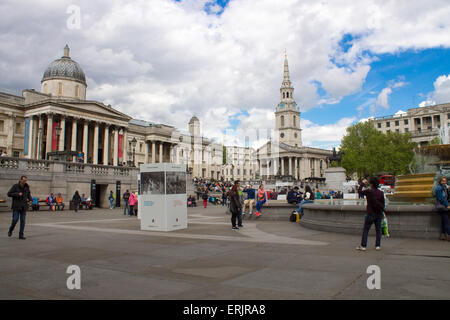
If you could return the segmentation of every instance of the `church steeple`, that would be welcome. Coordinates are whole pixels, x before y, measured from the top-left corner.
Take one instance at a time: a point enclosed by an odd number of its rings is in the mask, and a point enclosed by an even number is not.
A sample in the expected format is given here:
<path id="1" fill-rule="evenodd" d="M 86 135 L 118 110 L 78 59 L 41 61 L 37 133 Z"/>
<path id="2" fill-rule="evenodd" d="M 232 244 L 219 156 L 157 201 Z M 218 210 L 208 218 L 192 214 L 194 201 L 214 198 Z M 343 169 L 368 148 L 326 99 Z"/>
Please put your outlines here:
<path id="1" fill-rule="evenodd" d="M 293 96 L 294 89 L 290 80 L 290 76 L 287 56 L 286 49 L 284 55 L 284 67 L 283 78 L 280 90 L 280 102 L 276 108 L 275 117 L 275 126 L 276 130 L 279 134 L 279 141 L 294 147 L 301 147 L 302 143 L 301 140 L 300 117 L 299 108 L 295 102 Z"/>
<path id="2" fill-rule="evenodd" d="M 291 84 L 289 70 L 287 56 L 286 48 L 285 50 L 284 57 L 284 73 L 283 78 L 282 87 L 286 88 L 290 88 L 291 86 Z"/>

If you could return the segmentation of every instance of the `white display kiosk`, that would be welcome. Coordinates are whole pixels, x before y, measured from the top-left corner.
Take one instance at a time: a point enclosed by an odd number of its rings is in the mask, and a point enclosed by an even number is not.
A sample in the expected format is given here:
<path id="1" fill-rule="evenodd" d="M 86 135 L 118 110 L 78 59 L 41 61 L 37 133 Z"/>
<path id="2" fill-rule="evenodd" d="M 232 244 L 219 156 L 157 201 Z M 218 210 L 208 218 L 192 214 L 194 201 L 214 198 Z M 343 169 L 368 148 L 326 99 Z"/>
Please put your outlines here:
<path id="1" fill-rule="evenodd" d="M 138 211 L 141 222 L 141 230 L 164 231 L 169 231 L 183 229 L 187 228 L 187 206 L 186 183 L 186 166 L 181 164 L 161 163 L 145 164 L 140 166 L 138 204 Z"/>

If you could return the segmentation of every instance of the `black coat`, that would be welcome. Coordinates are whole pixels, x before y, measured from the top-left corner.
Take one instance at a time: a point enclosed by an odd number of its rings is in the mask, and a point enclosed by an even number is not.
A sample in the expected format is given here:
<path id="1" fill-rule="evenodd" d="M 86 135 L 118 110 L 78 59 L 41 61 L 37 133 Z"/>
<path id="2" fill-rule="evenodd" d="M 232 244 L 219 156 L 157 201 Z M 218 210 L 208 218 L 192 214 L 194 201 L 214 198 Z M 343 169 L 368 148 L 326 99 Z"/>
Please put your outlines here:
<path id="1" fill-rule="evenodd" d="M 29 186 L 26 182 L 23 187 L 18 183 L 14 185 L 13 185 L 7 194 L 10 197 L 12 197 L 12 205 L 11 207 L 13 210 L 18 209 L 24 209 L 28 208 L 28 204 L 27 200 L 32 201 L 32 198 L 30 192 Z M 18 193 L 22 193 L 21 197 Z"/>
<path id="2" fill-rule="evenodd" d="M 237 213 L 241 210 L 242 206 L 239 195 L 237 192 L 234 192 L 230 193 L 230 210 L 231 212 L 236 214 Z"/>
<path id="3" fill-rule="evenodd" d="M 73 198 L 72 199 L 73 202 L 77 204 L 81 203 L 81 198 L 79 194 L 74 194 Z"/>

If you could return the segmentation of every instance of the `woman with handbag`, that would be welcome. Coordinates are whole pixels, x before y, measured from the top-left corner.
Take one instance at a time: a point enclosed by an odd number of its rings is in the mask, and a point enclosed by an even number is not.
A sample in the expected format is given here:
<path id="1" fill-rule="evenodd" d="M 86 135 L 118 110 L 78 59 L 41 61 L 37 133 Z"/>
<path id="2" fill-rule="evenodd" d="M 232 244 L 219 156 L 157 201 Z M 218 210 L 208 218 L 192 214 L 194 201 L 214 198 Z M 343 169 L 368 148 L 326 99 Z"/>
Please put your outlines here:
<path id="1" fill-rule="evenodd" d="M 435 210 L 440 214 L 441 218 L 441 229 L 440 240 L 446 240 L 450 241 L 450 229 L 449 218 L 448 213 L 449 215 L 449 208 L 447 188 L 447 179 L 445 176 L 441 176 L 439 180 L 439 184 L 437 186 L 435 190 L 436 195 Z"/>

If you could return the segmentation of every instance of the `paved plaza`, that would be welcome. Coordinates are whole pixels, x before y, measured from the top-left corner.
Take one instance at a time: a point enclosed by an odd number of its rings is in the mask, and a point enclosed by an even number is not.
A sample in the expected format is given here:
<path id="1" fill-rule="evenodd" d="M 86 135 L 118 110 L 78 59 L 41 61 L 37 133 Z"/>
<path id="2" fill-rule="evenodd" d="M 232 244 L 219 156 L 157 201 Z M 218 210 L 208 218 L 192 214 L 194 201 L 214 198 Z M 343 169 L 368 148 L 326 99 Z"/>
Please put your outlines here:
<path id="1" fill-rule="evenodd" d="M 169 233 L 140 231 L 140 223 L 135 217 L 123 216 L 121 209 L 107 210 L 48 212 L 28 213 L 26 233 L 27 240 L 18 240 L 18 227 L 11 238 L 6 237 L 11 215 L 6 212 L 0 213 L 0 225 L 2 232 L 0 239 L 0 299 L 234 299 L 432 299 L 450 299 L 450 243 L 436 240 L 396 239 L 383 239 L 381 252 L 373 250 L 374 238 L 369 238 L 368 252 L 358 252 L 354 249 L 360 240 L 359 236 L 347 235 L 308 230 L 295 223 L 287 222 L 244 220 L 244 228 L 234 232 L 223 207 L 207 207 L 188 208 L 189 228 Z M 78 265 L 81 270 L 81 290 L 69 290 L 65 284 L 69 276 L 66 272 L 68 265 Z M 381 290 L 368 290 L 366 283 L 369 275 L 365 272 L 370 264 L 381 267 Z"/>

